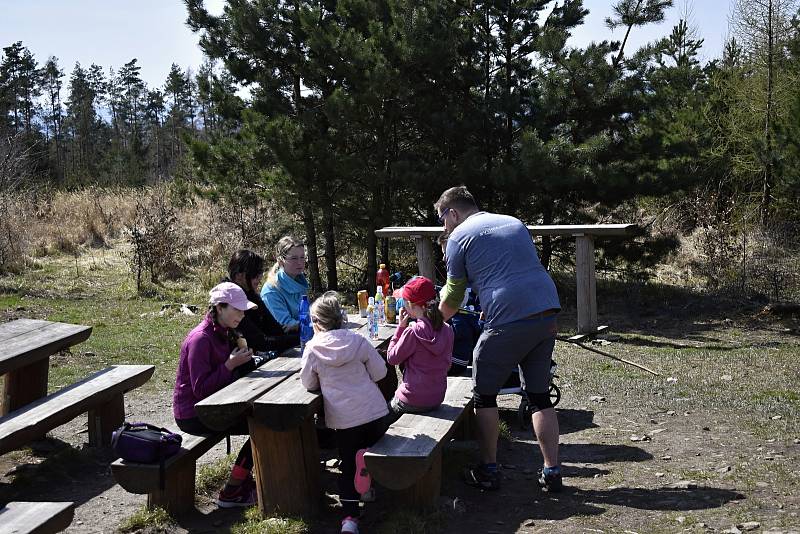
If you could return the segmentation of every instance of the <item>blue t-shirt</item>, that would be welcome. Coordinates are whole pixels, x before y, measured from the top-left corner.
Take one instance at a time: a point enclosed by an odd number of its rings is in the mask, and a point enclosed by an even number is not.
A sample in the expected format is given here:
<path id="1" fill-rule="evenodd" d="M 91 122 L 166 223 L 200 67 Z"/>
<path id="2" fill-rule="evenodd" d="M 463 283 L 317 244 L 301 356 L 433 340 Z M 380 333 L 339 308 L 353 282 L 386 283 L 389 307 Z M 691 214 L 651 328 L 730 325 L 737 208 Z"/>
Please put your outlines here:
<path id="1" fill-rule="evenodd" d="M 510 323 L 550 309 L 561 309 L 555 285 L 539 260 L 534 243 L 525 225 L 515 217 L 485 212 L 478 212 L 468 217 L 449 236 L 446 249 L 448 278 L 466 279 L 469 286 L 478 294 L 486 319 L 486 324 L 491 327 Z"/>

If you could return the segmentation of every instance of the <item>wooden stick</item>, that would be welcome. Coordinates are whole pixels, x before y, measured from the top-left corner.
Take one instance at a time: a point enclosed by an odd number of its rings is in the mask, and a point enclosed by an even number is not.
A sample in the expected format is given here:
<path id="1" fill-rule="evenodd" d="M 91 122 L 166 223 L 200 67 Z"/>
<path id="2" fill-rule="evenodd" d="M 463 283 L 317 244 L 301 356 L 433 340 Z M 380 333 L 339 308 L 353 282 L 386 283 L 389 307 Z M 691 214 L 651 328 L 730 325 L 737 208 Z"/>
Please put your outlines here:
<path id="1" fill-rule="evenodd" d="M 622 362 L 633 366 L 643 370 L 656 376 L 661 376 L 660 374 L 644 366 L 628 360 L 618 357 L 612 355 L 603 351 L 590 347 L 578 342 L 569 340 L 569 338 L 557 337 L 557 340 L 573 344 L 592 352 L 596 353 L 614 360 Z"/>

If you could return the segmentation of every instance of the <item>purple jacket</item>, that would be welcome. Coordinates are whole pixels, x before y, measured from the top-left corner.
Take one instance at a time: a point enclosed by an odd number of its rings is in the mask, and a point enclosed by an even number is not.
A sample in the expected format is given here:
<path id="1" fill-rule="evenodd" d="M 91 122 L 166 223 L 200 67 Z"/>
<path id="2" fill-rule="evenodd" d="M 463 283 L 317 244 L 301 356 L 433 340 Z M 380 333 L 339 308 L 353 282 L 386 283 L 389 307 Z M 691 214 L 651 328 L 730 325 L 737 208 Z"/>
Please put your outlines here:
<path id="1" fill-rule="evenodd" d="M 228 339 L 228 329 L 213 323 L 209 314 L 188 334 L 182 345 L 177 369 L 176 380 L 173 396 L 173 412 L 175 419 L 189 419 L 196 416 L 194 406 L 198 402 L 233 382 L 235 375 L 224 366 L 233 348 Z"/>
<path id="2" fill-rule="evenodd" d="M 447 374 L 451 361 L 454 338 L 452 327 L 446 322 L 439 331 L 435 331 L 427 318 L 422 317 L 405 329 L 398 328 L 390 342 L 387 354 L 388 364 L 395 365 L 405 362 L 402 382 L 395 393 L 396 398 L 406 404 L 417 407 L 431 407 L 439 405 L 444 399 L 447 386 Z"/>

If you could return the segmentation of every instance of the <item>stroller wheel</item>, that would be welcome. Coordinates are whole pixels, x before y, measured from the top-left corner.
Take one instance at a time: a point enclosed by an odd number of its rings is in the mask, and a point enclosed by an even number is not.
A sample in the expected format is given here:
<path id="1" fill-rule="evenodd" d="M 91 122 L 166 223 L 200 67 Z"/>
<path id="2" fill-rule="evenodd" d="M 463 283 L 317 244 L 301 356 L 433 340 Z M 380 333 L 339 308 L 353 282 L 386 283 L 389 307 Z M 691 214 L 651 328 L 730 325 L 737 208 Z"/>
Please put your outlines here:
<path id="1" fill-rule="evenodd" d="M 561 397 L 561 393 L 559 388 L 556 384 L 550 383 L 549 395 L 552 405 L 555 406 L 559 403 Z"/>
<path id="2" fill-rule="evenodd" d="M 518 413 L 519 423 L 521 430 L 525 430 L 529 427 L 531 420 L 531 410 L 529 402 L 526 396 L 523 391 L 518 409 Z"/>

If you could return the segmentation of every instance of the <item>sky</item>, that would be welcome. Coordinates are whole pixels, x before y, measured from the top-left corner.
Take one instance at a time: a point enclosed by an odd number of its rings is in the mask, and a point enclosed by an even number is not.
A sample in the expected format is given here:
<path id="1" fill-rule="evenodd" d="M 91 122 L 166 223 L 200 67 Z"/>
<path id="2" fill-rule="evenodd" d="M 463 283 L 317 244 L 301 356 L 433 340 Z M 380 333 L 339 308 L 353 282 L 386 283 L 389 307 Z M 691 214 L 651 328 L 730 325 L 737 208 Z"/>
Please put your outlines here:
<path id="1" fill-rule="evenodd" d="M 142 77 L 150 87 L 162 87 L 173 61 L 183 69 L 190 68 L 195 72 L 204 58 L 197 44 L 198 38 L 186 25 L 186 10 L 181 0 L 0 0 L 0 48 L 20 40 L 32 52 L 39 63 L 43 64 L 51 54 L 59 58 L 59 64 L 68 76 L 77 61 L 85 67 L 95 62 L 107 71 L 109 67 L 118 68 L 134 58 L 138 59 Z M 705 41 L 701 55 L 706 61 L 720 56 L 726 34 L 730 0 L 675 0 L 675 6 L 669 11 L 666 22 L 633 30 L 626 51 L 631 52 L 638 46 L 666 35 L 689 6 L 691 24 Z M 602 21 L 611 14 L 612 0 L 584 0 L 584 6 L 591 11 L 584 24 L 575 31 L 570 44 L 582 47 L 591 41 L 620 40 L 624 37 L 624 27 L 611 32 Z M 225 0 L 205 0 L 211 13 L 220 13 Z"/>

